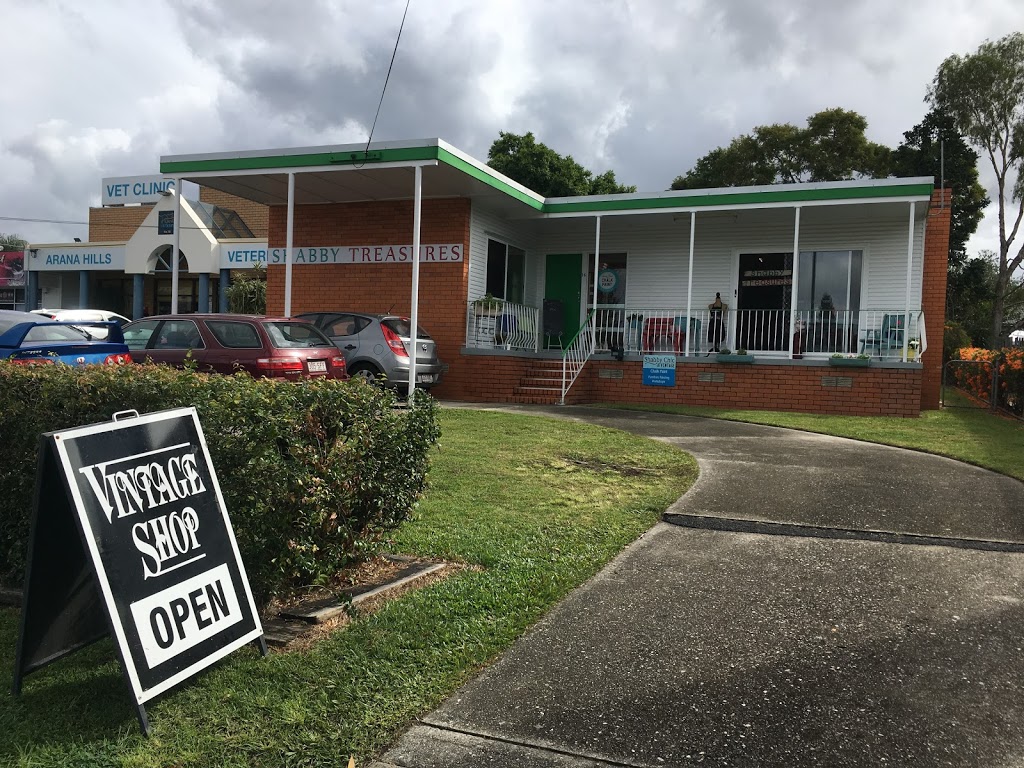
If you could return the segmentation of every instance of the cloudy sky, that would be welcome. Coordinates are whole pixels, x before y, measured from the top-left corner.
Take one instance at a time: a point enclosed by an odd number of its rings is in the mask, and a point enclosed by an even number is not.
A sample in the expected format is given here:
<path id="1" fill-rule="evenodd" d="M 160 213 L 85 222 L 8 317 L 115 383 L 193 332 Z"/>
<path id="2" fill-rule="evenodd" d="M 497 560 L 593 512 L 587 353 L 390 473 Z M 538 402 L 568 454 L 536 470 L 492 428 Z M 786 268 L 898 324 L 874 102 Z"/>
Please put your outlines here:
<path id="1" fill-rule="evenodd" d="M 820 109 L 839 106 L 865 115 L 871 139 L 893 146 L 925 114 L 924 93 L 940 62 L 951 53 L 971 53 L 981 41 L 1024 29 L 1024 4 L 1019 0 L 843 0 L 413 0 L 374 137 L 380 139 L 440 137 L 483 161 L 499 131 L 534 132 L 539 140 L 597 172 L 609 169 L 641 191 L 662 191 L 704 153 L 761 124 L 804 121 Z M 0 230 L 38 242 L 86 238 L 86 226 L 27 221 L 31 219 L 85 222 L 89 205 L 99 205 L 102 177 L 156 173 L 160 155 L 366 141 L 406 0 L 65 0 L 0 0 L 4 71 L 0 89 Z M 996 248 L 994 215 L 987 216 L 970 249 Z"/>

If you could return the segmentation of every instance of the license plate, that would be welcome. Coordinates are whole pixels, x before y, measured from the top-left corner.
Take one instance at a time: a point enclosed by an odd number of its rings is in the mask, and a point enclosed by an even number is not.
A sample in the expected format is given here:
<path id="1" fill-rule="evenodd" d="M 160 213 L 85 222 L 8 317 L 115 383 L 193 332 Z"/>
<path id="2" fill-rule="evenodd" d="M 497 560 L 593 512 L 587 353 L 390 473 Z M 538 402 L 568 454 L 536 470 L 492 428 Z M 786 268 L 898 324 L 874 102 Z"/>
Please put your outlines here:
<path id="1" fill-rule="evenodd" d="M 416 383 L 433 383 L 435 378 L 434 374 L 421 374 L 416 376 Z"/>
<path id="2" fill-rule="evenodd" d="M 312 360 L 308 362 L 308 371 L 312 373 L 319 372 L 326 372 L 327 368 L 327 364 L 326 361 L 318 360 Z"/>

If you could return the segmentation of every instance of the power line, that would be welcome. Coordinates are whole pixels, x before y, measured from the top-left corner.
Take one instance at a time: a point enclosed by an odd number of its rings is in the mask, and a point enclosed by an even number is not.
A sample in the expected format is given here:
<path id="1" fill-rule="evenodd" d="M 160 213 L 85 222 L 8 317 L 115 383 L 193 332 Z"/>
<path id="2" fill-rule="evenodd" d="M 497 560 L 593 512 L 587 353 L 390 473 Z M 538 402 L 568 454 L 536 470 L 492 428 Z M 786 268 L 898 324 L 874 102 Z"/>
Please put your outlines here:
<path id="1" fill-rule="evenodd" d="M 381 94 L 378 106 L 368 139 L 366 148 L 364 155 L 368 152 L 376 124 L 378 118 L 397 52 L 397 50 L 411 0 L 407 0 L 399 30 L 383 88 Z"/>

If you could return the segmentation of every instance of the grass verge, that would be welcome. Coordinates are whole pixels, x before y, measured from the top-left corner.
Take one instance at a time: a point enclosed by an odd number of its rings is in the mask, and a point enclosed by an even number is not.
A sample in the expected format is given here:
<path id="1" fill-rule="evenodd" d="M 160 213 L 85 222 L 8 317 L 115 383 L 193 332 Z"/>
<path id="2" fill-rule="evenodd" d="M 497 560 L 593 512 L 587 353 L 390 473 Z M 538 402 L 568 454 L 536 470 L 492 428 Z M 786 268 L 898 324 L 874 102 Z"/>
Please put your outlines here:
<path id="1" fill-rule="evenodd" d="M 6 695 L 0 704 L 0 763 L 28 766 L 307 766 L 344 764 L 351 753 L 364 760 L 387 745 L 412 716 L 427 711 L 510 644 L 557 601 L 588 578 L 658 519 L 659 514 L 695 481 L 697 470 L 693 459 L 675 448 L 617 431 L 563 421 L 490 412 L 442 410 L 442 438 L 433 459 L 430 490 L 413 519 L 398 531 L 389 549 L 414 555 L 457 560 L 482 566 L 396 600 L 308 651 L 259 657 L 251 648 L 241 651 L 186 686 L 147 707 L 154 734 L 148 741 L 140 736 L 110 643 L 104 641 L 28 677 L 19 700 Z M 1 684 L 9 689 L 17 631 L 17 612 L 0 610 Z"/>
<path id="2" fill-rule="evenodd" d="M 938 411 L 925 411 L 917 418 L 838 416 L 753 410 L 721 409 L 702 407 L 605 404 L 610 408 L 659 412 L 715 418 L 791 428 L 913 449 L 956 459 L 1019 479 L 1024 481 L 1024 423 L 992 414 L 986 410 L 975 407 L 944 408 Z M 964 406 L 972 405 L 967 399 L 952 397 L 951 402 Z"/>

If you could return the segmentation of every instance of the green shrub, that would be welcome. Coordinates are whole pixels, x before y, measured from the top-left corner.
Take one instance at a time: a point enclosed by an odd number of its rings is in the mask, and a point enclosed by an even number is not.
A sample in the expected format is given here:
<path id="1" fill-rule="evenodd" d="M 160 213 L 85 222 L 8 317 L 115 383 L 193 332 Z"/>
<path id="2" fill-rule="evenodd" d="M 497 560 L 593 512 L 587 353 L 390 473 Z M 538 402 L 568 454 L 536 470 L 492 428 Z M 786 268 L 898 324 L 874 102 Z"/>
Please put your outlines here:
<path id="1" fill-rule="evenodd" d="M 132 408 L 141 414 L 175 407 L 196 406 L 254 592 L 261 600 L 294 587 L 323 582 L 389 530 L 405 520 L 425 487 L 429 448 L 439 437 L 434 402 L 422 394 L 413 409 L 395 410 L 395 394 L 359 383 L 324 380 L 285 382 L 237 376 L 206 375 L 157 365 L 73 368 L 62 366 L 26 367 L 0 363 L 0 388 L 6 401 L 0 415 L 5 458 L 0 474 L 0 580 L 17 584 L 23 577 L 39 434 L 109 420 L 114 412 Z"/>

